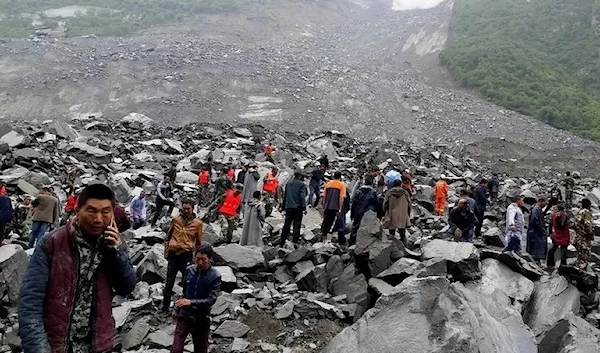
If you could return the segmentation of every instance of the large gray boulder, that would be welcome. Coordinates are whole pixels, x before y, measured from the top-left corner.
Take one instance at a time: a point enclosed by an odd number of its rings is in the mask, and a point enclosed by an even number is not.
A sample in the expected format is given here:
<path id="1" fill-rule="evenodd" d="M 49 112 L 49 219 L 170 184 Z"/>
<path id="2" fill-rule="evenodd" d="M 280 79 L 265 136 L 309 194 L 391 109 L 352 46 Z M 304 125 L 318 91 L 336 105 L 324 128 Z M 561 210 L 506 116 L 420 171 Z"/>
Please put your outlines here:
<path id="1" fill-rule="evenodd" d="M 492 295 L 494 291 L 499 290 L 505 293 L 512 300 L 513 306 L 518 312 L 522 312 L 525 304 L 529 301 L 534 289 L 534 283 L 521 274 L 513 271 L 505 265 L 497 260 L 493 259 L 486 259 L 482 261 L 482 278 L 477 281 L 468 283 L 467 287 L 485 296 Z"/>
<path id="2" fill-rule="evenodd" d="M 434 239 L 423 247 L 423 261 L 437 258 L 447 260 L 448 271 L 456 281 L 464 282 L 480 278 L 481 276 L 481 265 L 479 261 L 479 255 L 478 251 L 472 243 L 463 243 L 447 241 L 438 239 Z"/>
<path id="3" fill-rule="evenodd" d="M 395 288 L 392 294 L 380 297 L 374 308 L 370 310 L 354 325 L 345 329 L 326 346 L 322 353 L 389 353 L 404 352 L 419 353 L 442 352 L 481 353 L 493 352 L 512 353 L 530 353 L 538 350 L 532 333 L 523 322 L 520 314 L 510 307 L 510 299 L 501 292 L 497 291 L 491 296 L 482 296 L 466 288 L 460 283 L 450 284 L 447 279 L 440 277 L 417 278 L 411 277 Z"/>
<path id="4" fill-rule="evenodd" d="M 401 258 L 405 254 L 397 246 L 395 242 L 386 238 L 381 227 L 381 223 L 375 212 L 369 211 L 364 216 L 357 234 L 356 245 L 354 252 L 356 256 L 357 267 L 361 267 L 364 273 L 368 272 L 372 276 L 376 276 L 390 267 L 397 259 Z"/>
<path id="5" fill-rule="evenodd" d="M 488 249 L 482 249 L 480 253 L 481 260 L 488 258 L 496 259 L 504 264 L 514 271 L 522 274 L 531 280 L 535 281 L 536 280 L 547 273 L 541 269 L 538 265 L 533 262 L 528 261 L 522 257 L 512 252 L 504 252 Z"/>
<path id="6" fill-rule="evenodd" d="M 242 246 L 238 244 L 230 244 L 222 246 L 214 248 L 215 256 L 215 262 L 220 265 L 227 265 L 236 270 L 251 269 L 265 265 L 264 264 L 264 256 L 260 248 L 248 246 Z"/>
<path id="7" fill-rule="evenodd" d="M 136 272 L 138 280 L 144 281 L 151 285 L 164 282 L 166 279 L 168 262 L 164 257 L 164 246 L 161 244 L 155 244 L 136 267 Z"/>
<path id="8" fill-rule="evenodd" d="M 585 320 L 572 314 L 571 314 L 556 323 L 539 344 L 538 349 L 538 353 L 595 353 L 600 352 L 600 331 Z"/>
<path id="9" fill-rule="evenodd" d="M 0 288 L 2 292 L 1 294 L 7 293 L 9 302 L 15 306 L 18 302 L 21 283 L 22 281 L 29 263 L 29 258 L 21 246 L 13 244 L 8 244 L 0 247 Z"/>
<path id="10" fill-rule="evenodd" d="M 401 258 L 392 265 L 391 267 L 376 276 L 393 286 L 400 284 L 403 280 L 414 274 L 419 269 L 425 268 L 425 265 L 419 261 L 413 259 L 407 258 Z"/>
<path id="11" fill-rule="evenodd" d="M 532 296 L 524 314 L 524 320 L 532 330 L 535 335 L 538 342 L 542 340 L 546 334 L 559 321 L 571 314 L 578 314 L 580 305 L 580 294 L 577 289 L 573 286 L 562 276 L 544 276 L 535 282 L 535 288 Z"/>
<path id="12" fill-rule="evenodd" d="M 337 296 L 346 294 L 348 302 L 357 304 L 357 311 L 355 317 L 357 319 L 368 309 L 368 284 L 364 275 L 358 272 L 354 265 L 347 266 L 344 270 L 337 278 L 333 279 L 331 283 L 332 293 Z"/>

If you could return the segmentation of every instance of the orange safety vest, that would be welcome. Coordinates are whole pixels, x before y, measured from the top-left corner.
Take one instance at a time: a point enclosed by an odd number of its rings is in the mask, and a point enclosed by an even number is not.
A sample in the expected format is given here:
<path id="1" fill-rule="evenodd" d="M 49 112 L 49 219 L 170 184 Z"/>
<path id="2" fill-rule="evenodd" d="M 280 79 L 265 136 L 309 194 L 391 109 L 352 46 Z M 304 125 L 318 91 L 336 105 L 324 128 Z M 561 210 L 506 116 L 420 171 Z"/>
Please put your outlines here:
<path id="1" fill-rule="evenodd" d="M 274 150 L 275 149 L 271 146 L 267 145 L 265 147 L 265 152 L 267 156 L 271 156 Z"/>
<path id="2" fill-rule="evenodd" d="M 219 209 L 219 213 L 230 216 L 237 216 L 237 211 L 241 203 L 242 195 L 240 192 L 236 197 L 234 189 L 230 189 L 226 191 L 226 195 L 225 199 L 223 203 Z"/>
<path id="3" fill-rule="evenodd" d="M 277 177 L 274 176 L 272 172 L 270 172 L 266 175 L 266 179 L 264 182 L 263 186 L 263 190 L 269 193 L 274 194 L 276 193 L 279 182 L 277 178 Z"/>
<path id="4" fill-rule="evenodd" d="M 235 171 L 232 167 L 227 173 L 227 177 L 232 180 L 235 178 Z"/>
<path id="5" fill-rule="evenodd" d="M 448 190 L 448 185 L 445 181 L 441 180 L 437 182 L 436 183 L 434 189 L 434 194 L 436 198 L 444 198 L 447 196 Z"/>
<path id="6" fill-rule="evenodd" d="M 209 175 L 210 175 L 208 171 L 203 171 L 199 174 L 199 178 L 198 180 L 200 184 L 207 185 L 209 184 Z"/>

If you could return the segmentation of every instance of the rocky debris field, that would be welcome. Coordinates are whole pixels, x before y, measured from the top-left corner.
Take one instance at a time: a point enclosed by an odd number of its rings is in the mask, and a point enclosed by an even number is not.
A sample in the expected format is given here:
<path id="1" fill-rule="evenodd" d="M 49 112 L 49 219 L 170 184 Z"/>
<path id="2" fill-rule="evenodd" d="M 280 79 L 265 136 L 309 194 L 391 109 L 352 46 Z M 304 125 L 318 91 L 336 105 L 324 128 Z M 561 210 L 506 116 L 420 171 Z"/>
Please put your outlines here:
<path id="1" fill-rule="evenodd" d="M 355 246 L 343 251 L 331 238 L 320 241 L 321 210 L 312 208 L 304 218 L 301 244 L 276 247 L 284 218 L 275 210 L 264 226 L 264 249 L 223 243 L 218 223 L 205 225 L 205 240 L 216 245 L 214 264 L 223 277 L 223 292 L 211 312 L 211 352 L 348 352 L 518 352 L 567 353 L 600 351 L 600 294 L 597 275 L 600 270 L 600 223 L 596 224 L 591 266 L 584 272 L 572 266 L 575 254 L 571 246 L 567 263 L 558 273 L 549 273 L 527 256 L 499 252 L 504 245 L 504 212 L 508 198 L 524 194 L 528 210 L 558 178 L 556 171 L 540 169 L 535 177 L 503 174 L 499 199 L 486 211 L 482 237 L 472 244 L 449 241 L 447 219 L 433 215 L 432 186 L 442 173 L 450 181 L 449 206 L 453 207 L 461 190 L 488 176 L 496 163 L 471 158 L 468 146 L 419 146 L 380 140 L 364 143 L 337 131 L 323 131 L 317 134 L 278 132 L 257 125 L 233 126 L 222 124 L 166 125 L 134 112 L 118 120 L 89 118 L 63 121 L 0 124 L 0 180 L 6 183 L 9 196 L 36 195 L 42 185 L 52 185 L 59 200 L 66 202 L 67 170 L 80 169 L 75 183 L 82 186 L 99 181 L 111 186 L 124 207 L 143 189 L 148 192 L 151 209 L 155 187 L 165 169 L 176 164 L 178 198 L 196 195 L 197 170 L 211 156 L 216 170 L 231 157 L 235 164 L 256 160 L 263 176 L 272 165 L 261 151 L 268 140 L 274 144 L 273 162 L 279 169 L 280 182 L 285 184 L 296 167 L 309 173 L 317 158 L 328 154 L 332 170 L 341 170 L 350 189 L 356 188 L 357 155 L 366 151 L 374 164 L 384 168 L 389 158 L 398 168 L 409 168 L 414 175 L 415 194 L 406 244 L 384 232 L 374 212 L 364 216 Z M 114 299 L 113 312 L 118 330 L 117 351 L 167 353 L 172 343 L 174 326 L 168 317 L 158 315 L 167 263 L 162 254 L 168 218 L 164 217 L 157 228 L 144 227 L 123 232 L 139 281 L 131 297 Z M 16 313 L 19 286 L 31 253 L 23 236 L 15 234 L 0 249 L 0 312 L 1 352 L 20 351 Z M 597 180 L 584 175 L 577 179 L 575 203 L 586 197 L 592 200 L 594 214 L 600 214 L 600 186 Z M 240 227 L 234 233 L 234 242 L 240 238 Z M 176 285 L 176 297 L 182 290 Z"/>

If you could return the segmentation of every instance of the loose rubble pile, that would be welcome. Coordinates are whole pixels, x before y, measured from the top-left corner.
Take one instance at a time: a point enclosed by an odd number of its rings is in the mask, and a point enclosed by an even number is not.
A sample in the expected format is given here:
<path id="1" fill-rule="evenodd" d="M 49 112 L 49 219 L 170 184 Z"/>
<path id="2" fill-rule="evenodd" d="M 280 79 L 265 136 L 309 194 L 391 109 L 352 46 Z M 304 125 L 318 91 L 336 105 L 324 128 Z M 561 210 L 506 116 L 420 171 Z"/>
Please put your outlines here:
<path id="1" fill-rule="evenodd" d="M 263 176 L 272 165 L 262 151 L 267 140 L 277 147 L 272 156 L 283 184 L 297 167 L 309 172 L 313 161 L 325 154 L 331 159 L 331 169 L 342 170 L 350 189 L 356 187 L 356 156 L 364 150 L 383 168 L 391 158 L 394 165 L 413 170 L 416 191 L 406 245 L 384 232 L 374 212 L 365 214 L 355 245 L 345 252 L 332 241 L 320 241 L 321 210 L 310 208 L 304 219 L 300 246 L 276 247 L 283 223 L 283 217 L 276 209 L 264 227 L 265 248 L 245 247 L 235 243 L 215 246 L 215 265 L 223 280 L 223 292 L 212 309 L 212 352 L 427 352 L 596 352 L 600 343 L 600 296 L 597 273 L 600 268 L 600 242 L 594 242 L 592 270 L 582 271 L 569 265 L 550 275 L 527 256 L 499 252 L 504 244 L 504 211 L 508 197 L 524 194 L 527 209 L 555 182 L 550 179 L 525 180 L 517 176 L 504 176 L 498 201 L 486 211 L 482 237 L 472 244 L 449 241 L 447 219 L 433 215 L 432 185 L 442 172 L 450 182 L 450 208 L 458 199 L 459 191 L 492 172 L 492 166 L 471 158 L 464 149 L 377 142 L 366 145 L 334 130 L 317 135 L 282 134 L 257 126 L 200 125 L 168 126 L 139 114 L 131 114 L 116 122 L 92 117 L 66 122 L 48 121 L 37 124 L 0 124 L 0 181 L 6 182 L 9 196 L 36 195 L 43 185 L 52 185 L 61 202 L 66 201 L 67 170 L 80 169 L 76 185 L 86 185 L 95 181 L 105 182 L 114 189 L 119 202 L 126 206 L 143 188 L 151 197 L 164 170 L 176 164 L 179 198 L 196 195 L 197 171 L 211 156 L 216 170 L 231 157 L 235 163 L 245 160 L 257 161 Z M 156 230 L 148 226 L 124 232 L 139 281 L 130 298 L 115 298 L 113 312 L 118 330 L 117 352 L 167 352 L 172 343 L 174 326 L 167 317 L 157 315 L 165 280 L 167 262 L 163 256 L 165 232 L 169 219 L 165 216 Z M 19 351 L 15 309 L 17 302 L 19 285 L 28 262 L 25 238 L 13 234 L 7 245 L 0 247 L 1 352 Z M 574 201 L 590 198 L 597 214 L 600 206 L 600 187 L 595 179 L 579 178 Z M 205 241 L 215 244 L 223 242 L 218 224 L 206 224 Z M 234 231 L 234 242 L 240 238 L 241 230 Z M 600 223 L 594 229 L 600 237 Z M 574 261 L 571 250 L 568 265 Z"/>

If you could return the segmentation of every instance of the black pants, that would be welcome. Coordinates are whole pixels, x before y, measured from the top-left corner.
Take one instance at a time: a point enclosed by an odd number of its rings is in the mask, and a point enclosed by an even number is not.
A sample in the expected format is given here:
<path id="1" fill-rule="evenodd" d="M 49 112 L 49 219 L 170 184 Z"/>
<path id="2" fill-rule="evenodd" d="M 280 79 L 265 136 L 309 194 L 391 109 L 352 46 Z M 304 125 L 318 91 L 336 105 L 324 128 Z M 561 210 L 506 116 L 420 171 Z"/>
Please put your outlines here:
<path id="1" fill-rule="evenodd" d="M 352 228 L 348 244 L 350 246 L 352 246 L 356 244 L 356 241 L 357 233 L 360 227 L 361 221 L 361 219 L 357 219 L 353 220 Z"/>
<path id="2" fill-rule="evenodd" d="M 193 254 L 192 252 L 186 252 L 177 255 L 175 254 L 170 254 L 167 259 L 168 261 L 167 275 L 165 287 L 163 294 L 163 311 L 168 311 L 169 309 L 172 295 L 172 291 L 175 283 L 176 277 L 178 272 L 180 272 L 182 276 L 182 280 L 185 275 L 185 270 L 192 260 Z"/>
<path id="3" fill-rule="evenodd" d="M 302 223 L 303 215 L 304 210 L 300 209 L 286 209 L 285 219 L 281 234 L 281 245 L 284 245 L 290 233 L 290 229 L 293 224 L 293 242 L 298 243 L 300 239 L 300 232 Z"/>
<path id="4" fill-rule="evenodd" d="M 475 228 L 475 236 L 477 237 L 481 237 L 481 234 L 482 226 L 484 218 L 484 212 L 476 211 L 475 210 L 475 215 L 477 219 L 477 224 Z"/>
<path id="5" fill-rule="evenodd" d="M 561 254 L 561 266 L 565 266 L 566 265 L 568 245 L 559 245 L 555 243 L 553 243 L 552 247 L 548 253 L 548 257 L 547 264 L 548 262 L 548 267 L 555 267 L 556 261 L 555 263 L 554 255 L 556 250 L 560 248 Z"/>
<path id="6" fill-rule="evenodd" d="M 155 213 L 153 219 L 151 223 L 151 226 L 155 226 L 162 213 L 164 206 L 169 206 L 168 213 L 169 217 L 172 213 L 174 208 L 174 203 L 167 200 L 163 200 L 159 198 L 157 198 L 156 203 L 156 208 Z"/>
<path id="7" fill-rule="evenodd" d="M 336 210 L 324 210 L 324 216 L 321 228 L 321 232 L 323 240 L 324 240 L 329 233 L 330 233 L 333 226 L 334 225 L 337 218 L 338 211 Z"/>
<path id="8" fill-rule="evenodd" d="M 390 229 L 389 232 L 390 236 L 393 237 L 395 236 L 396 231 L 398 231 L 401 240 L 404 245 L 406 245 L 406 229 Z"/>
<path id="9" fill-rule="evenodd" d="M 6 222 L 0 221 L 0 242 L 4 240 L 8 235 L 9 230 L 7 226 L 8 224 L 8 222 Z"/>

